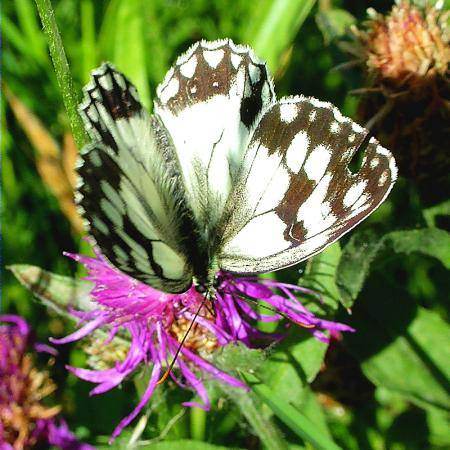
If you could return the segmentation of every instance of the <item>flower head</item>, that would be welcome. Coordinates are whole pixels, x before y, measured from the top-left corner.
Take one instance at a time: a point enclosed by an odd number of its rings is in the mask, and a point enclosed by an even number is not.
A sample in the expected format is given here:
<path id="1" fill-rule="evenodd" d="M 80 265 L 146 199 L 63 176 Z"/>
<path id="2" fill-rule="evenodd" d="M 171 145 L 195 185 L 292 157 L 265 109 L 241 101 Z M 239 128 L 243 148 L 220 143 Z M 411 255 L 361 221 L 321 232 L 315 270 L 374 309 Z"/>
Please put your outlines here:
<path id="1" fill-rule="evenodd" d="M 0 449 L 5 450 L 12 449 L 16 450 L 31 448 L 38 443 L 46 442 L 52 445 L 58 445 L 61 449 L 82 450 L 89 450 L 93 448 L 88 445 L 80 444 L 69 430 L 65 422 L 57 417 L 61 408 L 57 406 L 47 406 L 42 403 L 43 399 L 49 396 L 56 388 L 47 371 L 40 371 L 35 367 L 33 356 L 29 351 L 32 346 L 30 335 L 30 327 L 24 319 L 15 315 L 0 315 Z M 44 344 L 34 344 L 34 350 L 45 351 L 55 354 L 54 350 Z"/>
<path id="2" fill-rule="evenodd" d="M 443 14 L 435 7 L 428 7 L 425 12 L 407 1 L 403 1 L 393 7 L 392 11 L 386 17 L 369 8 L 370 19 L 367 23 L 365 31 L 356 31 L 362 47 L 368 70 L 381 80 L 396 88 L 416 88 L 430 83 L 438 77 L 444 78 L 448 73 L 448 65 L 450 61 L 449 35 L 445 24 L 449 14 Z"/>
<path id="3" fill-rule="evenodd" d="M 239 278 L 223 272 L 218 272 L 217 287 L 211 303 L 193 287 L 181 294 L 169 294 L 158 291 L 124 274 L 109 264 L 98 251 L 94 257 L 68 255 L 84 264 L 88 271 L 87 279 L 93 283 L 92 295 L 93 307 L 90 311 L 72 311 L 84 323 L 76 332 L 62 339 L 53 339 L 54 343 L 62 344 L 74 341 L 90 335 L 97 329 L 107 327 L 110 335 L 104 342 L 105 347 L 126 332 L 130 339 L 123 358 L 98 370 L 69 367 L 71 372 L 83 379 L 97 384 L 90 394 L 101 394 L 117 386 L 127 377 L 139 369 L 147 366 L 151 367 L 151 375 L 145 392 L 133 412 L 123 419 L 113 432 L 114 438 L 132 421 L 147 403 L 165 371 L 178 385 L 192 389 L 198 395 L 199 401 L 190 401 L 183 405 L 209 409 L 210 403 L 203 378 L 207 376 L 234 387 L 247 389 L 243 382 L 217 368 L 210 362 L 212 353 L 219 347 L 235 342 L 241 342 L 250 348 L 263 341 L 269 342 L 282 338 L 279 334 L 270 335 L 257 330 L 253 321 L 277 321 L 283 316 L 306 327 L 320 340 L 328 340 L 323 330 L 352 331 L 348 326 L 319 319 L 300 304 L 293 292 L 307 290 L 296 286 L 253 278 Z M 275 315 L 266 315 L 255 311 L 246 300 L 252 301 L 263 300 L 280 313 Z M 167 369 L 175 359 L 174 371 Z M 97 358 L 100 346 L 95 346 Z"/>

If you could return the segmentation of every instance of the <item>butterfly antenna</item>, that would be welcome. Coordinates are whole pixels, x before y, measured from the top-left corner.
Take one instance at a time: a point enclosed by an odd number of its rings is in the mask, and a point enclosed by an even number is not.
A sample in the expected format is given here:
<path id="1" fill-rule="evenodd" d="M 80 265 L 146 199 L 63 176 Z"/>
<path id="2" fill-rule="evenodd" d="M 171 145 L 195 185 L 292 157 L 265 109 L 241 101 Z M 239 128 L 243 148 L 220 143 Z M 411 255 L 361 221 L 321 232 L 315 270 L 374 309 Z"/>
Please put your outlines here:
<path id="1" fill-rule="evenodd" d="M 201 310 L 205 304 L 208 297 L 209 291 L 207 291 L 188 328 L 179 344 L 177 349 L 171 362 L 161 378 L 157 381 L 156 385 L 162 384 L 168 377 L 173 369 L 174 365 L 189 334 L 192 329 L 195 322 Z"/>
<path id="2" fill-rule="evenodd" d="M 262 309 L 268 310 L 279 315 L 284 318 L 293 323 L 304 328 L 313 328 L 316 326 L 313 324 L 306 324 L 292 319 L 282 312 L 271 307 L 260 303 L 260 302 L 254 299 L 243 294 L 239 294 L 233 291 L 232 295 L 236 295 L 242 299 L 247 301 L 252 302 Z"/>

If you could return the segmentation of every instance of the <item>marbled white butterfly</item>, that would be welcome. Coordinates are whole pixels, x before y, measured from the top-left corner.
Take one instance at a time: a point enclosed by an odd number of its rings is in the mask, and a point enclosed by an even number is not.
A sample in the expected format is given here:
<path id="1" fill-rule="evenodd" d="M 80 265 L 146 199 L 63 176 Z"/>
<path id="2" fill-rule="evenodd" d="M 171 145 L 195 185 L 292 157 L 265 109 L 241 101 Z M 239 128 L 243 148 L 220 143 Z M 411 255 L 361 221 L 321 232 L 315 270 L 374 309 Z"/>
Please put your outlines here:
<path id="1" fill-rule="evenodd" d="M 152 116 L 143 107 L 134 86 L 108 62 L 92 72 L 92 81 L 85 89 L 85 99 L 80 108 L 91 142 L 83 149 L 78 170 L 80 181 L 76 199 L 96 244 L 113 265 L 128 275 L 164 292 L 184 292 L 193 282 L 200 287 L 211 287 L 218 269 L 242 274 L 267 272 L 293 265 L 321 251 L 368 216 L 387 196 L 396 178 L 397 171 L 394 158 L 366 130 L 343 115 L 332 104 L 303 96 L 276 98 L 273 83 L 264 62 L 257 58 L 249 47 L 234 44 L 230 39 L 210 42 L 198 42 L 177 60 L 158 88 Z M 350 161 L 360 146 L 365 146 L 361 167 L 355 174 L 348 169 Z"/>

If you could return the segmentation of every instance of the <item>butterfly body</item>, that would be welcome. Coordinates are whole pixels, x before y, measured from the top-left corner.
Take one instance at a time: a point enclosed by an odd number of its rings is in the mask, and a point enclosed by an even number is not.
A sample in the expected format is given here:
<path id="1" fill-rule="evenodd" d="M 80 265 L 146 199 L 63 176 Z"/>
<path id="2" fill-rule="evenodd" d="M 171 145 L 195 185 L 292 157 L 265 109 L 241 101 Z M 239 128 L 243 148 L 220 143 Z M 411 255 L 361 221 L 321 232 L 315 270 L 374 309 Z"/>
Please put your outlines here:
<path id="1" fill-rule="evenodd" d="M 241 273 L 261 273 L 293 265 L 319 252 L 364 219 L 386 198 L 396 178 L 395 161 L 390 153 L 367 135 L 367 131 L 343 115 L 331 104 L 302 96 L 276 99 L 272 82 L 265 65 L 250 49 L 227 40 L 197 43 L 176 61 L 157 90 L 153 116 L 144 110 L 133 85 L 108 62 L 93 72 L 91 82 L 85 89 L 85 100 L 80 108 L 91 142 L 82 152 L 78 171 L 80 178 L 76 199 L 91 234 L 102 252 L 116 268 L 163 292 L 183 292 L 193 284 L 201 291 L 212 291 L 219 270 Z M 361 167 L 356 174 L 348 170 L 351 159 L 361 146 L 366 147 Z"/>

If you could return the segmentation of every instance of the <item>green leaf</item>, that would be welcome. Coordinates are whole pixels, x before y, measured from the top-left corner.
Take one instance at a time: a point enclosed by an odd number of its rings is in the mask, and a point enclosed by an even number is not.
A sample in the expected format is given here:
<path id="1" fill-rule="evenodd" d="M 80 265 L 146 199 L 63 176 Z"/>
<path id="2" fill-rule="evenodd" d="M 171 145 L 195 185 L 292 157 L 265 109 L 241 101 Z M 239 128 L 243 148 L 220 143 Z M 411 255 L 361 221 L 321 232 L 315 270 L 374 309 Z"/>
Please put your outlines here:
<path id="1" fill-rule="evenodd" d="M 218 388 L 224 392 L 239 408 L 251 426 L 254 432 L 268 449 L 283 449 L 287 448 L 282 439 L 280 431 L 262 411 L 258 405 L 258 401 L 252 393 L 243 392 L 242 390 L 229 387 L 219 383 Z M 259 369 L 267 356 L 263 350 L 250 349 L 239 343 L 238 345 L 230 344 L 223 348 L 215 358 L 214 364 L 228 373 L 234 374 L 246 372 L 253 372 Z"/>
<path id="2" fill-rule="evenodd" d="M 327 344 L 319 341 L 312 336 L 307 331 L 299 329 L 295 329 L 290 336 L 277 345 L 268 358 L 257 372 L 267 385 L 268 385 L 282 397 L 293 402 L 299 406 L 303 400 L 303 387 L 314 380 L 322 364 L 327 348 Z"/>
<path id="3" fill-rule="evenodd" d="M 437 219 L 442 216 L 450 216 L 450 200 L 447 201 L 423 210 L 423 215 L 426 223 L 429 227 L 433 227 L 437 226 Z"/>
<path id="4" fill-rule="evenodd" d="M 448 363 L 450 359 L 450 348 L 446 343 L 450 342 L 450 327 L 435 313 L 419 307 L 413 320 L 408 324 L 404 330 L 397 334 L 395 328 L 398 323 L 394 323 L 395 317 L 383 316 L 382 330 L 395 337 L 390 344 L 380 349 L 362 361 L 362 369 L 365 374 L 375 385 L 383 387 L 398 393 L 420 406 L 425 407 L 431 406 L 450 411 L 450 367 Z M 362 334 L 359 338 L 360 344 L 368 345 L 372 328 L 380 324 L 364 320 L 365 328 L 360 328 Z M 351 347 L 360 356 L 369 350 L 359 348 L 351 344 L 353 337 L 349 337 Z M 379 313 L 383 314 L 384 307 Z M 437 345 L 440 341 L 444 345 Z"/>
<path id="5" fill-rule="evenodd" d="M 115 27 L 110 33 L 114 33 L 115 44 L 114 49 L 114 62 L 119 70 L 120 70 L 131 80 L 138 90 L 141 101 L 148 109 L 150 106 L 150 97 L 149 84 L 146 67 L 146 55 L 150 52 L 145 48 L 144 41 L 144 25 L 143 18 L 145 3 L 143 0 L 129 0 L 118 4 Z"/>
<path id="6" fill-rule="evenodd" d="M 279 67 L 283 53 L 291 46 L 297 33 L 310 12 L 315 3 L 315 0 L 263 0 L 258 3 L 258 7 L 254 9 L 254 15 L 249 18 L 249 23 L 242 40 L 247 44 L 251 45 L 257 55 L 266 60 L 271 71 L 275 72 Z"/>
<path id="7" fill-rule="evenodd" d="M 418 252 L 438 259 L 446 268 L 450 268 L 450 233 L 436 228 L 426 228 L 418 230 L 397 231 L 378 237 L 372 233 L 365 232 L 355 233 L 344 249 L 337 272 L 336 280 L 341 296 L 341 300 L 344 306 L 351 307 L 362 288 L 366 279 L 370 272 L 371 264 L 381 251 L 388 251 L 400 254 L 407 254 Z"/>
<path id="8" fill-rule="evenodd" d="M 287 443 L 283 438 L 281 432 L 275 424 L 263 411 L 260 401 L 253 392 L 245 392 L 241 389 L 232 388 L 224 384 L 220 384 L 219 387 L 238 407 L 243 415 L 251 426 L 254 433 L 261 441 L 264 447 L 270 450 L 287 450 Z"/>
<path id="9" fill-rule="evenodd" d="M 316 21 L 319 28 L 322 33 L 325 42 L 328 46 L 332 41 L 345 35 L 349 27 L 356 22 L 355 17 L 344 9 L 336 8 L 321 10 L 316 16 Z"/>
<path id="10" fill-rule="evenodd" d="M 266 403 L 276 416 L 296 434 L 304 440 L 312 444 L 317 449 L 335 450 L 340 448 L 324 434 L 322 429 L 318 427 L 297 409 L 288 402 L 279 397 L 278 393 L 263 383 L 260 383 L 258 379 L 250 374 L 246 374 L 245 379 L 251 384 L 254 391 L 261 400 Z"/>
<path id="11" fill-rule="evenodd" d="M 235 344 L 233 343 L 221 348 L 214 358 L 214 363 L 227 372 L 236 374 L 239 372 L 245 372 L 258 370 L 261 366 L 267 357 L 266 353 L 262 350 L 258 349 L 250 349 L 243 344 L 239 342 Z"/>
<path id="12" fill-rule="evenodd" d="M 52 273 L 44 270 L 36 266 L 23 264 L 16 264 L 8 267 L 20 282 L 24 286 L 28 289 L 46 306 L 54 310 L 59 314 L 69 316 L 68 309 L 70 307 L 81 310 L 88 310 L 92 309 L 92 304 L 90 294 L 93 285 L 87 281 L 79 280 L 73 278 Z"/>
<path id="13" fill-rule="evenodd" d="M 340 293 L 335 281 L 336 273 L 341 257 L 341 250 L 339 242 L 336 242 L 328 247 L 323 251 L 308 261 L 304 277 L 301 281 L 301 283 L 321 294 L 323 300 L 326 305 L 332 307 L 333 309 L 337 309 L 340 298 Z"/>
<path id="14" fill-rule="evenodd" d="M 336 278 L 336 283 L 340 293 L 340 298 L 343 305 L 348 308 L 352 306 L 363 286 L 366 278 L 369 273 L 371 264 L 384 244 L 383 239 L 380 239 L 371 232 L 356 232 L 342 251 L 342 255 L 337 269 Z"/>
<path id="15" fill-rule="evenodd" d="M 392 245 L 394 252 L 409 254 L 414 252 L 418 252 L 436 258 L 441 261 L 444 266 L 448 269 L 450 269 L 450 233 L 443 230 L 430 228 L 432 229 L 426 229 L 407 231 L 398 231 L 390 233 L 386 236 L 386 240 Z"/>

